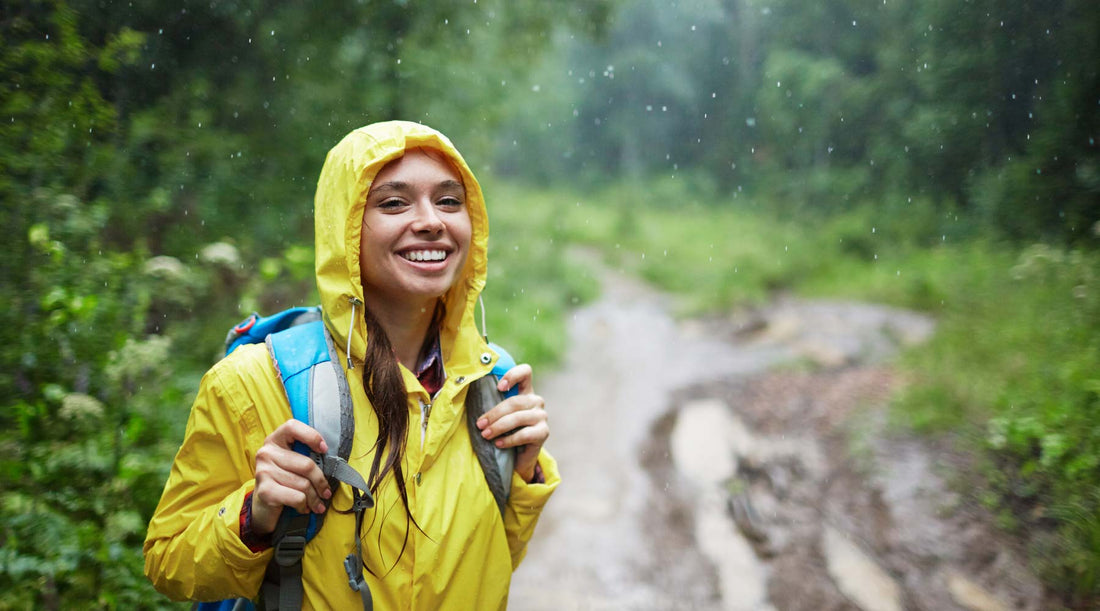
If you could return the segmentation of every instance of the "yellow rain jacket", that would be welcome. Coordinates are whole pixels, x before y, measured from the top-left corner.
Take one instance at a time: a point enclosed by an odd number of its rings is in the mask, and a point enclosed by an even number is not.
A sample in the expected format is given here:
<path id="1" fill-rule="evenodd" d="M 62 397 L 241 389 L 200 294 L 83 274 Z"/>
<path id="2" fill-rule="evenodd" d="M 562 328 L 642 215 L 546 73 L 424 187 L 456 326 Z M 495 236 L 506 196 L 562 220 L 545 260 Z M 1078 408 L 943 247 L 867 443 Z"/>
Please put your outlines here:
<path id="1" fill-rule="evenodd" d="M 359 257 L 361 224 L 369 185 L 382 167 L 409 148 L 426 147 L 446 153 L 463 177 L 473 231 L 469 255 L 461 277 L 444 297 L 447 315 L 441 330 L 441 347 L 447 380 L 433 400 L 410 371 L 401 366 L 408 394 L 409 432 L 403 466 L 410 510 L 423 532 L 408 523 L 391 474 L 379 488 L 375 508 L 366 513 L 362 535 L 364 560 L 373 573 L 365 573 L 377 609 L 482 609 L 505 608 L 512 571 L 521 561 L 541 511 L 560 480 L 555 461 L 544 450 L 538 459 L 546 482 L 532 485 L 513 473 L 511 495 L 503 517 L 494 502 L 470 443 L 464 416 L 465 392 L 472 381 L 487 374 L 497 359 L 475 328 L 474 305 L 486 281 L 488 224 L 482 190 L 460 154 L 444 136 L 419 124 L 391 121 L 354 130 L 330 151 L 320 177 L 315 202 L 317 280 L 326 324 L 346 366 L 345 350 L 348 345 L 354 368 L 348 375 L 355 411 L 355 436 L 349 464 L 368 475 L 377 433 L 377 420 L 363 390 L 362 365 L 368 339 L 361 305 L 352 317 L 351 301 L 363 302 Z M 184 438 L 144 543 L 145 572 L 158 590 L 174 599 L 209 600 L 256 596 L 273 551 L 253 553 L 239 539 L 239 514 L 246 494 L 254 488 L 255 453 L 269 434 L 292 416 L 277 372 L 263 344 L 241 346 L 205 374 L 192 409 Z M 342 563 L 354 546 L 354 517 L 328 509 L 321 532 L 307 545 L 302 565 L 305 608 L 361 609 L 360 596 L 349 588 Z M 342 484 L 334 495 L 332 508 L 345 509 L 351 506 L 350 489 Z M 421 401 L 432 403 L 425 434 L 421 442 Z"/>

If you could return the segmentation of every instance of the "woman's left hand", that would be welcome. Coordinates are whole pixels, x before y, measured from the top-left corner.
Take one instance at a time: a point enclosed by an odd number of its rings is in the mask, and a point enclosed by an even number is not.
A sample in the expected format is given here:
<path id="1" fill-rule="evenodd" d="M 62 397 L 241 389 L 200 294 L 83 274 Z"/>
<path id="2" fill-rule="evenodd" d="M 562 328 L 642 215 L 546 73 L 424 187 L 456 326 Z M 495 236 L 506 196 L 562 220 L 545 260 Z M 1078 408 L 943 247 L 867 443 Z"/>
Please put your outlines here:
<path id="1" fill-rule="evenodd" d="M 509 370 L 498 383 L 498 390 L 505 392 L 514 386 L 518 387 L 518 394 L 505 400 L 484 414 L 477 423 L 484 438 L 495 440 L 495 445 L 500 448 L 518 447 L 514 469 L 528 483 L 534 478 L 539 452 L 549 436 L 549 425 L 544 400 L 533 392 L 532 369 L 528 364 L 520 364 Z"/>

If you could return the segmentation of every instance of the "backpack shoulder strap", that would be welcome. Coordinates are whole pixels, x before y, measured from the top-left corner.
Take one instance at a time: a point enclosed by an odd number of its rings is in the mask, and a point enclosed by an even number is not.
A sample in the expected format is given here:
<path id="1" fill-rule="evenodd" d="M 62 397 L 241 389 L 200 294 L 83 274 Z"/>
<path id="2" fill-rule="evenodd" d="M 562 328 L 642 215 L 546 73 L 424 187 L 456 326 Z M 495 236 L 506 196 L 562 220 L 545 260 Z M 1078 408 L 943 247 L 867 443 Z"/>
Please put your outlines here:
<path id="1" fill-rule="evenodd" d="M 514 360 L 508 352 L 496 344 L 490 343 L 489 347 L 500 356 L 489 374 L 473 382 L 468 389 L 465 403 L 467 419 L 467 426 L 472 445 L 499 510 L 503 515 L 510 493 L 512 474 L 515 462 L 515 448 L 497 448 L 493 443 L 482 436 L 476 424 L 479 418 L 506 398 L 514 395 L 519 391 L 514 387 L 505 394 L 500 392 L 496 386 L 500 378 L 516 364 Z"/>
<path id="2" fill-rule="evenodd" d="M 374 502 L 365 479 L 346 462 L 351 450 L 354 433 L 354 417 L 350 390 L 345 373 L 340 366 L 332 340 L 320 319 L 267 335 L 265 341 L 284 387 L 294 417 L 321 432 L 329 449 L 325 455 L 316 453 L 300 442 L 295 443 L 294 450 L 312 458 L 335 489 L 341 481 L 352 487 L 353 507 L 359 524 L 363 512 L 373 506 Z M 324 514 L 302 514 L 285 507 L 272 540 L 275 551 L 262 587 L 266 609 L 299 609 L 302 604 L 302 561 L 306 543 L 314 537 L 323 524 Z M 359 572 L 355 575 L 349 574 L 349 585 L 362 595 L 364 608 L 371 609 L 370 594 L 361 573 L 361 557 L 356 553 L 354 562 L 344 561 L 350 572 L 352 564 Z"/>

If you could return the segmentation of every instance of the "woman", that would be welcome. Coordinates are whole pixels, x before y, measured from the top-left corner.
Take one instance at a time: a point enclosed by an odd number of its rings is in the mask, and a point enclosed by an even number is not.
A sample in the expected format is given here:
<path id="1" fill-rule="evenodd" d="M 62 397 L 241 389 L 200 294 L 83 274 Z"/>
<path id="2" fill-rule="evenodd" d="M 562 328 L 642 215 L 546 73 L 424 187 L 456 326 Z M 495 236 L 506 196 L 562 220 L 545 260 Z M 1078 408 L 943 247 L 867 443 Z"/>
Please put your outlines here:
<path id="1" fill-rule="evenodd" d="M 518 449 L 510 496 L 502 516 L 489 490 L 466 430 L 463 402 L 469 383 L 487 374 L 497 359 L 475 327 L 474 308 L 486 280 L 488 224 L 481 188 L 458 152 L 442 134 L 415 123 L 388 122 L 357 129 L 330 151 L 320 177 L 315 202 L 317 280 L 326 326 L 346 365 L 355 411 L 355 436 L 349 464 L 367 478 L 375 501 L 358 534 L 375 608 L 505 608 L 511 573 L 522 559 L 540 512 L 560 480 L 554 460 L 541 448 L 550 433 L 542 400 L 531 392 L 530 368 L 521 364 L 501 378 L 501 391 L 518 384 L 520 394 L 497 405 L 476 423 L 484 438 Z M 160 591 L 175 599 L 216 600 L 238 596 L 255 597 L 272 554 L 268 538 L 285 506 L 325 514 L 324 526 L 306 548 L 301 568 L 305 608 L 351 609 L 362 606 L 359 594 L 349 588 L 341 563 L 354 546 L 354 516 L 332 510 L 352 505 L 347 485 L 332 490 L 312 460 L 290 450 L 296 440 L 321 453 L 327 449 L 320 433 L 293 419 L 278 374 L 264 345 L 241 346 L 206 373 L 192 409 L 186 434 L 145 540 L 146 573 Z"/>

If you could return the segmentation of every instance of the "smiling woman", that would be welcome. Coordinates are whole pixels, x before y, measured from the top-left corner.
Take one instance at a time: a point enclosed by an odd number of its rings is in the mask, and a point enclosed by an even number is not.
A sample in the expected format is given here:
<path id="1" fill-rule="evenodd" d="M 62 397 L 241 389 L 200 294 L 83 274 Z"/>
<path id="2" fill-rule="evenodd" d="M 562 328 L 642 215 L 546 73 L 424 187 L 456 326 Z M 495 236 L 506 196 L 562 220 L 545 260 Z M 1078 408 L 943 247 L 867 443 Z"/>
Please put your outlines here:
<path id="1" fill-rule="evenodd" d="M 418 314 L 427 321 L 434 312 L 433 304 L 454 282 L 464 266 L 470 245 L 472 228 L 465 202 L 466 194 L 459 174 L 442 155 L 429 149 L 417 148 L 406 152 L 404 156 L 388 165 L 378 174 L 367 196 L 359 258 L 367 308 L 377 317 L 389 320 L 406 317 L 409 313 Z M 412 363 L 416 353 L 397 354 L 404 363 Z"/>
<path id="2" fill-rule="evenodd" d="M 256 596 L 274 555 L 272 534 L 288 509 L 327 516 L 300 558 L 301 605 L 307 608 L 368 608 L 373 597 L 379 608 L 505 608 L 512 571 L 523 557 L 541 510 L 560 480 L 554 460 L 541 448 L 550 433 L 542 398 L 533 393 L 530 367 L 522 364 L 505 372 L 496 389 L 519 392 L 490 408 L 472 430 L 499 448 L 517 448 L 508 499 L 502 511 L 492 494 L 468 433 L 464 403 L 473 383 L 489 374 L 499 358 L 474 326 L 474 308 L 487 276 L 488 219 L 480 186 L 453 145 L 441 134 L 416 123 L 392 122 L 367 126 L 349 134 L 330 152 L 320 176 L 315 201 L 317 280 L 333 362 L 343 363 L 356 428 L 347 465 L 362 475 L 375 504 L 360 515 L 347 510 L 357 499 L 348 487 L 327 479 L 315 461 L 293 450 L 298 443 L 323 456 L 330 449 L 320 432 L 292 418 L 277 363 L 262 344 L 243 345 L 207 372 L 193 406 L 187 432 L 145 540 L 146 572 L 159 590 L 177 599 L 208 600 Z M 295 606 L 270 595 L 265 584 L 266 608 Z M 413 418 L 419 418 L 420 435 L 408 434 Z M 361 559 L 347 551 L 361 548 Z"/>

